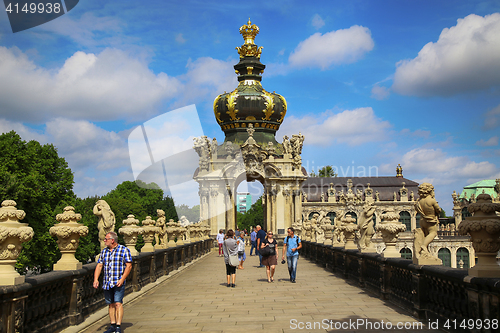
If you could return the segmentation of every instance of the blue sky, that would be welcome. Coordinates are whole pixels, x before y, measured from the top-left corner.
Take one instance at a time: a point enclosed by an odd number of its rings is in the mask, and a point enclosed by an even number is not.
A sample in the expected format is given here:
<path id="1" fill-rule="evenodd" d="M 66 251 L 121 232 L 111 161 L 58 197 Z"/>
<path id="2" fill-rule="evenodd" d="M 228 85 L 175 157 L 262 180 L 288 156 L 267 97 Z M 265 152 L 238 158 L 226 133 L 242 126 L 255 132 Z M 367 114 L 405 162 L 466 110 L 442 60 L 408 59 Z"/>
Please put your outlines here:
<path id="1" fill-rule="evenodd" d="M 400 162 L 405 177 L 419 182 L 428 181 L 435 185 L 437 199 L 450 216 L 451 212 L 451 193 L 478 180 L 500 178 L 500 1 L 254 1 L 250 2 L 220 1 L 82 1 L 73 10 L 58 19 L 34 28 L 13 34 L 5 12 L 0 15 L 0 132 L 15 130 L 25 139 L 54 144 L 75 174 L 75 192 L 80 196 L 103 195 L 125 180 L 133 180 L 127 138 L 136 126 L 169 111 L 195 103 L 205 135 L 223 141 L 224 135 L 215 121 L 212 106 L 216 95 L 235 89 L 237 81 L 232 66 L 239 61 L 235 47 L 244 43 L 238 29 L 250 19 L 261 28 L 255 43 L 264 47 L 261 60 L 267 66 L 262 83 L 265 89 L 284 95 L 288 104 L 288 113 L 276 139 L 301 131 L 305 136 L 302 164 L 309 170 L 326 165 L 334 165 L 341 176 L 351 175 L 353 166 L 357 176 L 369 175 L 368 170 L 377 170 L 379 176 L 395 175 L 395 168 Z M 178 126 L 165 131 L 182 132 L 183 128 Z M 179 147 L 189 144 L 181 139 Z"/>

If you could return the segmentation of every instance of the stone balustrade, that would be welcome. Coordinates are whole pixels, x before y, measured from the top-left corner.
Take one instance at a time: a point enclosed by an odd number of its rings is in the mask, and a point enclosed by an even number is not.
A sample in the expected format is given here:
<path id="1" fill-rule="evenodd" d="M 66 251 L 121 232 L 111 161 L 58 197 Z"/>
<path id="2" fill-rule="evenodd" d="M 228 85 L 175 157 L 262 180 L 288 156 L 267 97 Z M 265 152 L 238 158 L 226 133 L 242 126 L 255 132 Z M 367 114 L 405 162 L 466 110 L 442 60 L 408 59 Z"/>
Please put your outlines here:
<path id="1" fill-rule="evenodd" d="M 0 333 L 50 333 L 59 331 L 66 327 L 78 324 L 95 311 L 105 306 L 104 296 L 102 288 L 93 289 L 93 279 L 96 263 L 83 265 L 82 269 L 61 271 L 54 271 L 39 275 L 25 278 L 25 282 L 16 285 L 0 286 Z M 154 251 L 133 256 L 133 267 L 126 284 L 126 295 L 138 291 L 147 284 L 155 282 L 159 277 L 166 275 L 198 257 L 209 252 L 212 247 L 212 239 L 207 239 L 179 246 Z M 102 287 L 102 273 L 100 284 Z"/>
<path id="2" fill-rule="evenodd" d="M 469 319 L 480 320 L 484 324 L 487 318 L 490 323 L 494 320 L 500 324 L 500 278 L 481 278 L 468 276 L 467 270 L 438 266 L 414 265 L 411 260 L 396 258 L 387 258 L 375 253 L 362 253 L 357 250 L 352 250 L 304 241 L 301 255 L 320 264 L 334 272 L 339 277 L 353 281 L 360 287 L 367 290 L 381 298 L 405 309 L 415 317 L 427 324 L 429 320 L 433 322 L 439 321 L 440 329 L 447 331 L 459 331 L 470 332 L 466 329 L 461 331 L 459 325 L 463 323 L 467 324 Z M 493 332 L 498 331 L 490 326 L 489 329 L 482 328 L 473 332 Z M 450 325 L 451 329 L 442 326 L 447 323 Z M 453 329 L 454 322 L 459 330 Z"/>

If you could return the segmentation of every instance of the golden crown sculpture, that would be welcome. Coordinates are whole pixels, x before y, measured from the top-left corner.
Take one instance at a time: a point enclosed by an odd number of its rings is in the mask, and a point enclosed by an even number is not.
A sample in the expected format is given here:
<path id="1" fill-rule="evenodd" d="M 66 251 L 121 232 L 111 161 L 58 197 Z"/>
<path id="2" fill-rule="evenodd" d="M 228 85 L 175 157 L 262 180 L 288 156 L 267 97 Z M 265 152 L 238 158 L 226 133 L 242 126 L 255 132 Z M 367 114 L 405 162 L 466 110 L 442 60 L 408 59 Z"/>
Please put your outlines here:
<path id="1" fill-rule="evenodd" d="M 246 56 L 250 56 L 257 57 L 259 60 L 263 47 L 257 47 L 254 42 L 256 36 L 259 32 L 259 27 L 251 22 L 249 17 L 247 24 L 240 27 L 239 32 L 244 37 L 245 43 L 240 47 L 236 47 L 241 59 Z"/>

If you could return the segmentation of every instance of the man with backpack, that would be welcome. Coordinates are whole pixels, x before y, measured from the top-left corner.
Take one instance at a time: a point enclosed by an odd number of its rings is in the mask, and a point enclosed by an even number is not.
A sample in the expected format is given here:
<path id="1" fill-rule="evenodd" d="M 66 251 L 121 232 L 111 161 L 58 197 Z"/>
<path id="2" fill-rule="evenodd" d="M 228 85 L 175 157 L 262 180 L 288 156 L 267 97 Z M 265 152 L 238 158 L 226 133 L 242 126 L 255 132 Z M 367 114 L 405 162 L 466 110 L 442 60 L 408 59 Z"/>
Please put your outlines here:
<path id="1" fill-rule="evenodd" d="M 290 281 L 295 284 L 296 275 L 297 263 L 299 255 L 298 250 L 302 248 L 302 244 L 300 238 L 294 235 L 294 228 L 290 227 L 287 231 L 288 235 L 285 239 L 283 246 L 283 250 L 282 259 L 283 261 L 285 258 L 285 253 L 287 258 L 288 268 L 290 276 Z"/>

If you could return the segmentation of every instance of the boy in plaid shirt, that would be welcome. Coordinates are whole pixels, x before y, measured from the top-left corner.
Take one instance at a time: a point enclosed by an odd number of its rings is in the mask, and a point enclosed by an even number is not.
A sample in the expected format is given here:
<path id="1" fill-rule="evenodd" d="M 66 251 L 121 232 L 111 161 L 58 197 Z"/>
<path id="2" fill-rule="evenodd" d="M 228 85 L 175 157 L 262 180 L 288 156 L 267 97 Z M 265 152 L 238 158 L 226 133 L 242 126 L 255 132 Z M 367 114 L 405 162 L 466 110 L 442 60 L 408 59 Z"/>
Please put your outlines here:
<path id="1" fill-rule="evenodd" d="M 99 276 L 104 266 L 103 286 L 106 304 L 109 304 L 109 312 L 111 327 L 106 330 L 105 333 L 112 333 L 114 332 L 121 333 L 121 323 L 123 316 L 123 300 L 125 289 L 125 285 L 126 279 L 132 268 L 132 257 L 129 249 L 122 245 L 118 244 L 118 237 L 115 232 L 111 232 L 105 235 L 104 241 L 106 246 L 100 253 L 94 275 L 94 288 L 99 288 Z"/>

